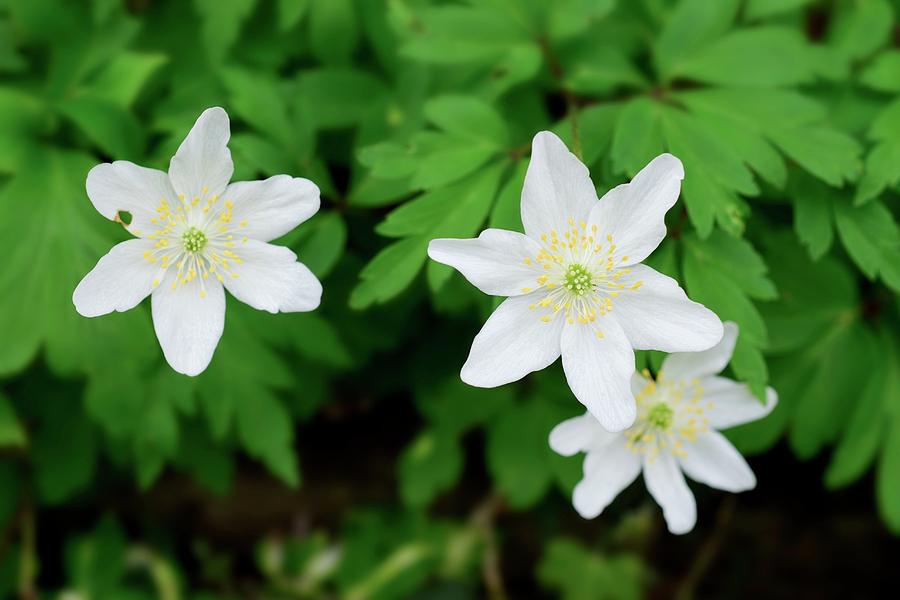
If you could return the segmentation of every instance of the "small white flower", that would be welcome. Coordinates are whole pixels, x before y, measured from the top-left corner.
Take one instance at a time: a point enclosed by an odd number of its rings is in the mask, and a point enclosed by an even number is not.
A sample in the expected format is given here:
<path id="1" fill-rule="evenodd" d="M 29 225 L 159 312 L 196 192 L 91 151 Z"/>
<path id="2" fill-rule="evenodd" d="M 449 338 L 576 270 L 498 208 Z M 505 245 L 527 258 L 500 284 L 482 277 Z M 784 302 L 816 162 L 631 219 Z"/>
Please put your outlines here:
<path id="1" fill-rule="evenodd" d="M 491 316 L 475 339 L 460 377 L 474 387 L 497 387 L 551 365 L 561 354 L 567 380 L 576 397 L 609 431 L 620 431 L 632 425 L 636 412 L 629 381 L 634 369 L 633 349 L 654 349 L 668 352 L 707 350 L 722 338 L 722 325 L 717 316 L 701 305 L 689 300 L 675 281 L 640 263 L 661 243 L 666 231 L 664 217 L 678 197 L 684 173 L 680 160 L 669 154 L 660 155 L 639 172 L 631 182 L 611 189 L 599 202 L 587 168 L 550 131 L 536 134 L 520 202 L 525 234 L 489 228 L 476 239 L 437 239 L 430 242 L 428 253 L 433 260 L 452 266 L 485 293 L 508 297 Z"/>
<path id="2" fill-rule="evenodd" d="M 718 345 L 704 352 L 673 354 L 665 359 L 655 382 L 648 375 L 633 374 L 632 384 L 638 407 L 638 416 L 634 426 L 623 432 L 609 433 L 588 413 L 561 423 L 554 428 L 549 437 L 550 447 L 559 454 L 570 456 L 582 451 L 586 453 L 583 479 L 575 486 L 572 504 L 583 518 L 593 518 L 600 514 L 620 492 L 633 482 L 642 470 L 647 488 L 657 503 L 661 505 L 670 531 L 676 535 L 692 530 L 696 520 L 695 500 L 682 473 L 697 481 L 725 491 L 736 492 L 752 489 L 756 483 L 755 476 L 741 455 L 724 436 L 717 431 L 763 418 L 775 407 L 778 397 L 772 388 L 767 388 L 765 406 L 753 395 L 747 386 L 716 375 L 730 362 L 738 332 L 737 325 L 725 323 L 725 334 Z"/>
<path id="3" fill-rule="evenodd" d="M 322 285 L 289 249 L 265 243 L 283 235 L 316 213 L 320 205 L 319 190 L 310 180 L 280 175 L 262 181 L 230 183 L 234 167 L 227 144 L 230 136 L 229 119 L 223 108 L 210 108 L 203 112 L 171 160 L 168 173 L 121 161 L 97 165 L 88 173 L 86 185 L 88 195 L 95 208 L 108 219 L 119 220 L 119 212 L 129 212 L 132 220 L 124 227 L 137 238 L 117 244 L 78 285 L 72 297 L 77 311 L 87 318 L 131 309 L 151 294 L 153 325 L 167 361 L 176 371 L 193 376 L 208 366 L 224 328 L 225 288 L 238 299 L 258 309 L 273 312 L 313 311 L 320 303 Z"/>

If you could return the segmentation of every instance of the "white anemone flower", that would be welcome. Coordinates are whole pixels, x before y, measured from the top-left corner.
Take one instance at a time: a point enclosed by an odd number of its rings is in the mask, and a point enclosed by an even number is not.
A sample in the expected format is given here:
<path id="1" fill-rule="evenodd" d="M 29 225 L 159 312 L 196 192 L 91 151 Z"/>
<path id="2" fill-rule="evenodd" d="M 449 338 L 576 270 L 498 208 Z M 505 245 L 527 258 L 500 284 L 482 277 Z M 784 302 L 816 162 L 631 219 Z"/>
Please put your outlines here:
<path id="1" fill-rule="evenodd" d="M 217 107 L 204 110 L 170 162 L 168 173 L 121 161 L 97 165 L 87 174 L 86 191 L 95 208 L 106 218 L 121 222 L 120 212 L 131 213 L 131 222 L 122 224 L 135 238 L 115 245 L 81 281 L 72 295 L 76 310 L 87 318 L 131 309 L 150 294 L 154 327 L 167 362 L 178 372 L 193 376 L 202 372 L 209 363 L 223 331 L 225 312 L 225 290 L 254 308 L 274 313 L 313 310 L 319 305 L 322 291 L 321 283 L 290 249 L 266 243 L 287 233 L 317 212 L 320 204 L 319 189 L 310 180 L 278 174 L 263 181 L 229 183 L 234 169 L 227 143 L 231 134 L 227 112 Z"/>
<path id="2" fill-rule="evenodd" d="M 589 519 L 598 516 L 620 492 L 630 485 L 642 471 L 648 491 L 662 508 L 669 530 L 675 534 L 687 533 L 695 526 L 697 504 L 683 476 L 724 491 L 739 492 L 754 488 L 757 480 L 743 457 L 719 431 L 763 418 L 777 405 L 777 395 L 772 388 L 767 388 L 765 405 L 755 397 L 746 385 L 718 376 L 731 359 L 738 332 L 737 325 L 728 322 L 721 343 L 705 352 L 672 354 L 665 359 L 655 381 L 646 373 L 633 375 L 632 384 L 638 407 L 638 416 L 634 426 L 623 432 L 609 433 L 588 413 L 562 422 L 552 430 L 548 441 L 553 450 L 567 457 L 585 451 L 584 476 L 574 489 L 573 504 L 581 516 Z"/>
<path id="3" fill-rule="evenodd" d="M 476 337 L 460 375 L 464 382 L 477 387 L 494 387 L 515 381 L 531 372 L 545 368 L 562 355 L 563 368 L 574 395 L 611 432 L 631 427 L 637 413 L 629 382 L 634 369 L 634 348 L 668 351 L 705 351 L 722 338 L 722 325 L 716 314 L 688 299 L 676 281 L 640 263 L 662 242 L 666 232 L 664 216 L 677 200 L 684 175 L 682 163 L 669 153 L 656 157 L 628 183 L 613 188 L 599 200 L 588 170 L 557 136 L 547 131 L 536 134 L 521 196 L 521 216 L 526 234 L 498 229 L 485 229 L 477 239 L 434 239 L 427 250 L 433 260 L 453 267 L 486 294 L 509 297 L 498 306 Z"/>

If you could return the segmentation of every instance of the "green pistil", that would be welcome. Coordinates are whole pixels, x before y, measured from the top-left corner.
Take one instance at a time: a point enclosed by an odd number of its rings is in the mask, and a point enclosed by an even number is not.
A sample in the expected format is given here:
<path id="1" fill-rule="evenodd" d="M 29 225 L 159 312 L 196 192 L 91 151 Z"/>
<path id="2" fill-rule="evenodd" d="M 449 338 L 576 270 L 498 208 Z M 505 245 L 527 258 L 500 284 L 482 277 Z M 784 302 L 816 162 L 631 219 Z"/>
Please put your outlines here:
<path id="1" fill-rule="evenodd" d="M 565 280 L 565 288 L 574 294 L 580 296 L 590 291 L 592 287 L 591 276 L 590 272 L 583 266 L 579 264 L 572 264 L 566 269 L 564 278 Z"/>
<path id="2" fill-rule="evenodd" d="M 207 238 L 205 234 L 194 226 L 185 231 L 182 237 L 184 247 L 187 252 L 194 253 L 201 251 L 205 246 L 207 242 Z"/>
<path id="3" fill-rule="evenodd" d="M 647 415 L 647 421 L 655 427 L 663 430 L 668 429 L 672 422 L 674 414 L 673 410 L 667 403 L 659 403 L 651 407 Z"/>

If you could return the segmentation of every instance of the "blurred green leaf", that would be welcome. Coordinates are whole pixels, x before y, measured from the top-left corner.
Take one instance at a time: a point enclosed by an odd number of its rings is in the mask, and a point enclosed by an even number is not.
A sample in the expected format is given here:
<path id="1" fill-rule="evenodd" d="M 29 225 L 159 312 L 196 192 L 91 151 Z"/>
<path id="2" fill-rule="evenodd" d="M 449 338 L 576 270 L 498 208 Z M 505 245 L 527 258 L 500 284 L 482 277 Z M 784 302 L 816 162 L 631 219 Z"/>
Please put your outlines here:
<path id="1" fill-rule="evenodd" d="M 20 423 L 13 407 L 9 400 L 0 392 L 0 447 L 5 446 L 25 446 L 27 439 L 25 431 Z"/>
<path id="2" fill-rule="evenodd" d="M 649 569 L 638 556 L 629 554 L 605 555 L 590 551 L 574 541 L 564 538 L 558 538 L 550 541 L 546 548 L 538 569 L 538 577 L 543 586 L 558 591 L 564 600 L 637 600 L 644 597 L 649 578 Z"/>
<path id="3" fill-rule="evenodd" d="M 440 431 L 430 431 L 426 430 L 418 435 L 410 444 L 402 454 L 398 466 L 398 473 L 401 497 L 407 505 L 415 507 L 427 505 L 437 494 L 448 489 L 456 483 L 462 471 L 463 457 L 458 442 L 452 436 Z"/>

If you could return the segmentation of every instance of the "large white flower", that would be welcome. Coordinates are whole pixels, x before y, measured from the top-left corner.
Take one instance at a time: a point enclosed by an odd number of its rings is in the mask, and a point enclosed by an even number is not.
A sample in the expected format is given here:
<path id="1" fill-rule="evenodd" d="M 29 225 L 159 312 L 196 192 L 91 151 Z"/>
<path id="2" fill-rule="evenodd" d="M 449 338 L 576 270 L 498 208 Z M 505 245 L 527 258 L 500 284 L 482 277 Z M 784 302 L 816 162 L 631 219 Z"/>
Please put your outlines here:
<path id="1" fill-rule="evenodd" d="M 655 381 L 646 373 L 633 375 L 632 384 L 638 407 L 638 416 L 634 426 L 623 432 L 609 433 L 588 413 L 558 424 L 549 435 L 550 446 L 559 454 L 570 456 L 582 451 L 586 453 L 583 478 L 576 486 L 573 495 L 574 508 L 585 518 L 593 518 L 600 514 L 620 492 L 633 482 L 642 470 L 648 491 L 662 507 L 669 530 L 676 535 L 690 531 L 696 522 L 695 500 L 683 475 L 721 490 L 736 492 L 752 489 L 756 483 L 755 476 L 741 455 L 724 436 L 717 431 L 759 419 L 770 413 L 777 403 L 777 395 L 771 387 L 766 390 L 766 404 L 761 403 L 745 385 L 716 375 L 730 362 L 738 331 L 734 323 L 726 323 L 723 339 L 717 346 L 704 352 L 673 354 L 665 359 Z"/>
<path id="2" fill-rule="evenodd" d="M 587 168 L 550 131 L 536 134 L 521 199 L 521 215 L 526 234 L 489 228 L 476 239 L 437 239 L 430 242 L 428 253 L 435 260 L 453 267 L 485 293 L 508 297 L 491 316 L 475 339 L 461 374 L 462 380 L 477 387 L 496 387 L 551 365 L 561 355 L 567 380 L 575 395 L 608 430 L 617 431 L 630 427 L 635 418 L 635 403 L 628 383 L 634 370 L 633 349 L 652 349 L 670 352 L 707 350 L 722 338 L 722 324 L 715 314 L 689 299 L 674 280 L 640 263 L 661 243 L 666 231 L 663 217 L 677 199 L 684 173 L 680 160 L 669 154 L 658 155 L 629 183 L 612 188 L 599 202 Z"/>
<path id="3" fill-rule="evenodd" d="M 168 173 L 121 161 L 97 165 L 88 173 L 86 185 L 88 195 L 95 208 L 108 219 L 120 220 L 120 212 L 130 213 L 132 221 L 125 228 L 137 238 L 115 245 L 81 281 L 72 295 L 76 310 L 86 318 L 131 309 L 151 294 L 153 324 L 166 359 L 175 370 L 193 377 L 208 366 L 223 330 L 225 311 L 225 288 L 238 299 L 258 309 L 273 312 L 313 311 L 320 303 L 322 285 L 289 249 L 265 243 L 290 231 L 319 210 L 319 188 L 309 180 L 280 175 L 261 181 L 229 183 L 234 168 L 227 144 L 230 136 L 229 119 L 223 108 L 210 108 L 203 112 L 171 160 Z"/>

